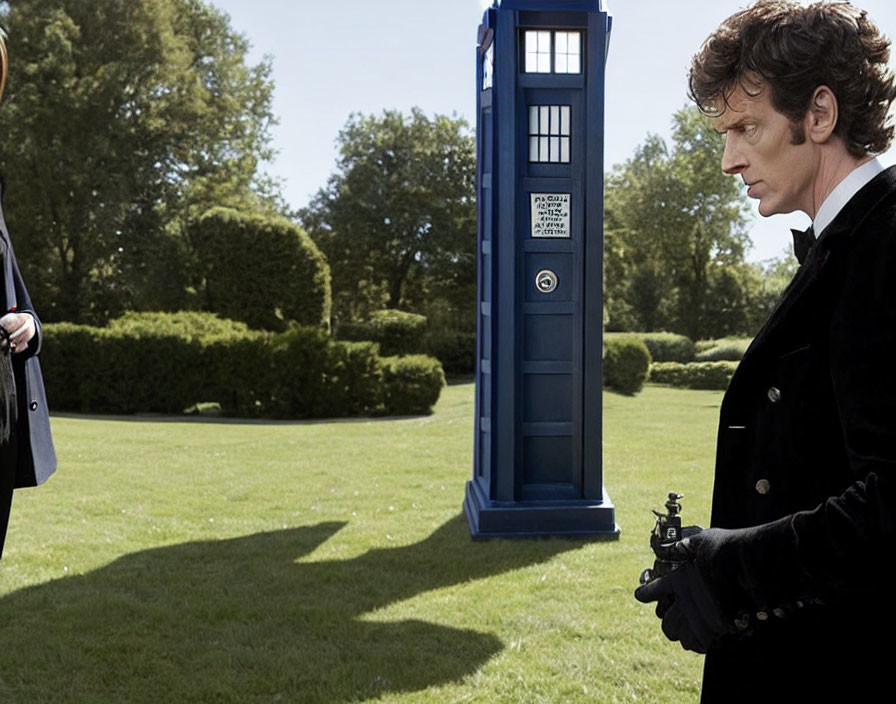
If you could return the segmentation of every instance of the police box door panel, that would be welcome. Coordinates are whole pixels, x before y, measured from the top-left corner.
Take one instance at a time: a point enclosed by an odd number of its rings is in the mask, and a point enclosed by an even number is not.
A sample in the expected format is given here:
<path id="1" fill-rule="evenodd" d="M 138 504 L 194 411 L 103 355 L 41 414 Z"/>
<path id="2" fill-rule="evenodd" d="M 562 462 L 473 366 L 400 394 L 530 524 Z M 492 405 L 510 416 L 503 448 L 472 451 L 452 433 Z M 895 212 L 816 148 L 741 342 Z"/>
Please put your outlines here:
<path id="1" fill-rule="evenodd" d="M 582 346 L 581 342 L 582 314 L 584 208 L 582 174 L 583 134 L 580 90 L 537 88 L 523 88 L 519 93 L 518 118 L 525 129 L 520 130 L 520 190 L 518 194 L 517 228 L 519 292 L 517 319 L 523 340 L 517 385 L 520 406 L 517 456 L 523 467 L 517 474 L 516 491 L 518 501 L 544 501 L 582 497 Z"/>

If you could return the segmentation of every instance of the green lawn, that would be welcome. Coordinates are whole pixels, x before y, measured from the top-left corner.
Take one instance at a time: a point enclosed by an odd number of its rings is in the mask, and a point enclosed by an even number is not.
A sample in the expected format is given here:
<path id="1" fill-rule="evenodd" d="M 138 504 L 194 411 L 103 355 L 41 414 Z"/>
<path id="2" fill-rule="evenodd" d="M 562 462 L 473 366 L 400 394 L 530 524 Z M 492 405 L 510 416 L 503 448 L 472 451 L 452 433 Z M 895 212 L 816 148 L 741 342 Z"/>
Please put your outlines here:
<path id="1" fill-rule="evenodd" d="M 0 703 L 332 702 L 693 702 L 697 697 L 702 659 L 664 640 L 651 609 L 631 597 L 640 570 L 652 562 L 647 541 L 653 514 L 671 488 L 685 493 L 685 519 L 706 524 L 719 393 L 649 387 L 636 397 L 605 395 L 605 485 L 616 506 L 622 536 L 616 543 L 564 539 L 472 542 L 461 509 L 465 482 L 471 474 L 473 386 L 448 386 L 432 417 L 300 423 L 181 422 L 53 418 L 60 468 L 45 487 L 17 492 L 5 554 L 0 565 Z"/>

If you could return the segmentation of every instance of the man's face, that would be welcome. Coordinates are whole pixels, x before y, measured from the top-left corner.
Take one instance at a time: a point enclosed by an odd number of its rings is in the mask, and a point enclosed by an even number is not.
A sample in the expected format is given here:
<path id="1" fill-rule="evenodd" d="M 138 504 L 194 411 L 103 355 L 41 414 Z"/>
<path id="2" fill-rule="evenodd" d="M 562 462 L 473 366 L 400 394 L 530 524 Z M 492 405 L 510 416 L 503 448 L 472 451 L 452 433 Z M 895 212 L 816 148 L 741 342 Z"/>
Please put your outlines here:
<path id="1" fill-rule="evenodd" d="M 803 140 L 803 144 L 794 144 L 794 137 L 804 126 L 794 126 L 791 121 L 772 107 L 767 86 L 756 96 L 749 95 L 738 85 L 730 94 L 721 114 L 713 119 L 715 129 L 727 138 L 721 166 L 725 173 L 741 176 L 748 188 L 747 196 L 759 199 L 759 213 L 765 216 L 796 211 L 813 212 L 814 179 L 818 169 L 817 153 L 810 140 Z"/>

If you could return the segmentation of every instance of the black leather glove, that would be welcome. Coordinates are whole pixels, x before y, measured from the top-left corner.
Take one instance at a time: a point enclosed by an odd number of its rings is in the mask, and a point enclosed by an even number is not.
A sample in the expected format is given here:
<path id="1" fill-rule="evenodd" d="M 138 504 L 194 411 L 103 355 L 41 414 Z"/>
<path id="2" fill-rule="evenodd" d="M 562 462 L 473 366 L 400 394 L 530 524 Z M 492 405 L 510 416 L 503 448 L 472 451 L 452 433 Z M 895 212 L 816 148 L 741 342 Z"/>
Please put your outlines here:
<path id="1" fill-rule="evenodd" d="M 644 603 L 657 602 L 656 613 L 662 620 L 663 633 L 671 640 L 679 641 L 685 649 L 705 653 L 725 636 L 736 631 L 733 619 L 723 606 L 724 595 L 719 592 L 725 586 L 713 581 L 712 563 L 719 550 L 727 540 L 731 539 L 735 532 L 721 529 L 711 529 L 692 534 L 672 546 L 669 557 L 679 561 L 685 561 L 683 565 L 667 575 L 642 586 L 635 591 L 635 598 Z"/>

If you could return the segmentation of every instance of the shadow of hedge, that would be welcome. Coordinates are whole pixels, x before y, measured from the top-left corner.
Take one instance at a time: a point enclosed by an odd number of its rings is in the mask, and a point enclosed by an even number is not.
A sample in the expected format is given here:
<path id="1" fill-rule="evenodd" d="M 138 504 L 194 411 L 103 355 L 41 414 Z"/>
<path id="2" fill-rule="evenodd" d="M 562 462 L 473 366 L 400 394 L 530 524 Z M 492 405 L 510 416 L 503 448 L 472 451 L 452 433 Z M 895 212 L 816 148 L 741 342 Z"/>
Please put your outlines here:
<path id="1" fill-rule="evenodd" d="M 4 653 L 0 661 L 0 702 L 43 702 L 349 702 L 389 692 L 416 691 L 469 676 L 504 647 L 495 635 L 418 620 L 391 622 L 364 620 L 370 612 L 428 591 L 542 562 L 581 543 L 565 540 L 471 542 L 464 517 L 460 514 L 418 544 L 390 549 L 374 549 L 354 559 L 298 562 L 347 524 L 334 522 L 218 541 L 188 543 L 130 554 L 90 573 L 19 590 L 0 599 Z"/>

